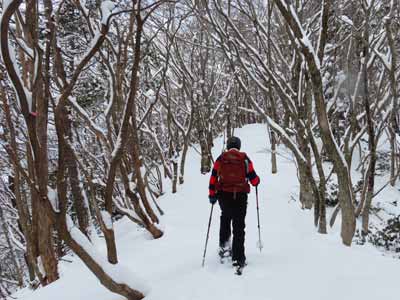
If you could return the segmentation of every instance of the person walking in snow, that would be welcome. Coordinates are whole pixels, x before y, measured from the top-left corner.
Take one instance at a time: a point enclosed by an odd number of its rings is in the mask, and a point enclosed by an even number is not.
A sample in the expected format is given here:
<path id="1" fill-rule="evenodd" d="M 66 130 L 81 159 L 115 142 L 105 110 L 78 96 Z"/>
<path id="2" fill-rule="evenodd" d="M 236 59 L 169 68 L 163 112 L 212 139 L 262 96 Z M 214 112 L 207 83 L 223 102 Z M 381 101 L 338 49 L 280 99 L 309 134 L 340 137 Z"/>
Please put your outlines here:
<path id="1" fill-rule="evenodd" d="M 220 248 L 219 253 L 221 260 L 232 255 L 233 266 L 243 268 L 246 264 L 245 250 L 244 246 L 245 236 L 245 221 L 247 206 L 247 200 L 250 189 L 249 181 L 254 186 L 258 186 L 260 180 L 255 171 L 252 162 L 244 152 L 240 152 L 241 142 L 239 138 L 233 136 L 227 139 L 227 150 L 218 157 L 214 164 L 211 175 L 209 185 L 209 202 L 213 205 L 218 201 L 221 209 L 219 243 Z M 231 228 L 231 224 L 233 231 L 232 248 L 230 244 Z"/>

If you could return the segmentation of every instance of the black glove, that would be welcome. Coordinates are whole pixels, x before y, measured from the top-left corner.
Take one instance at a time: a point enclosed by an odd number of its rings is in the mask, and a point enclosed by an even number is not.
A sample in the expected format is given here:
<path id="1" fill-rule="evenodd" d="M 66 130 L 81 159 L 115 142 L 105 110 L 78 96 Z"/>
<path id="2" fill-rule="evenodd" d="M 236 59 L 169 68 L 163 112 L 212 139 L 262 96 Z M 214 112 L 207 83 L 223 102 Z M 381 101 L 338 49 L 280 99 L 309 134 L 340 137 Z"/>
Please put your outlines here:
<path id="1" fill-rule="evenodd" d="M 209 196 L 209 202 L 213 205 L 217 202 L 217 198 L 214 196 Z"/>

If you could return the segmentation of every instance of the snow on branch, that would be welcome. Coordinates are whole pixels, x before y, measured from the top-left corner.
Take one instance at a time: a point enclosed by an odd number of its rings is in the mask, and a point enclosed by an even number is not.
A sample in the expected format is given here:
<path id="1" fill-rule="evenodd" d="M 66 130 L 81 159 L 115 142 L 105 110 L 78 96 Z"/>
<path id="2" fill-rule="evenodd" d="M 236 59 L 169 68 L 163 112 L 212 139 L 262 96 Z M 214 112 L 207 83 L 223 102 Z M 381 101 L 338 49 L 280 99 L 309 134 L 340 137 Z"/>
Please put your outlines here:
<path id="1" fill-rule="evenodd" d="M 69 97 L 68 100 L 72 107 L 84 120 L 89 126 L 90 130 L 94 133 L 105 142 L 105 143 L 109 148 L 109 144 L 105 135 L 102 128 L 101 128 L 95 123 L 93 121 L 86 112 L 77 102 L 75 97 Z"/>
<path id="2" fill-rule="evenodd" d="M 113 228 L 113 224 L 111 216 L 109 213 L 109 212 L 102 210 L 101 213 L 101 215 L 103 223 L 107 230 L 112 230 Z"/>
<path id="3" fill-rule="evenodd" d="M 246 94 L 252 105 L 258 113 L 259 113 L 265 118 L 267 122 L 271 127 L 274 130 L 280 134 L 286 141 L 288 146 L 293 152 L 298 160 L 301 160 L 301 163 L 306 163 L 307 161 L 302 153 L 295 143 L 284 129 L 271 118 L 268 115 L 258 104 L 250 94 L 248 89 L 244 83 L 243 83 L 242 79 L 237 76 L 236 78 L 238 81 L 242 89 Z"/>
<path id="4" fill-rule="evenodd" d="M 321 67 L 320 61 L 316 54 L 315 50 L 308 36 L 302 26 L 297 13 L 293 5 L 284 3 L 283 0 L 276 0 L 276 4 L 280 10 L 286 20 L 287 21 L 296 41 L 299 45 L 302 50 L 309 53 L 313 58 L 313 62 L 319 71 Z M 323 2 L 324 7 L 326 2 Z"/>
<path id="5" fill-rule="evenodd" d="M 260 55 L 257 49 L 249 45 L 239 29 L 237 27 L 232 21 L 229 16 L 222 12 L 221 8 L 219 8 L 227 21 L 231 27 L 235 32 L 238 38 L 236 41 L 239 45 L 243 46 L 245 50 L 249 57 L 255 57 L 254 65 L 245 61 L 240 52 L 237 45 L 232 41 L 231 45 L 233 46 L 236 53 L 236 57 L 241 65 L 254 82 L 259 86 L 259 88 L 267 92 L 269 91 L 267 87 L 261 82 L 257 79 L 254 71 L 249 68 L 255 65 L 258 70 L 260 65 L 262 67 L 262 71 L 259 72 L 265 80 L 264 72 L 268 77 L 277 88 L 281 96 L 286 100 L 289 105 L 288 107 L 293 111 L 296 111 L 296 107 L 293 102 L 291 96 L 285 91 L 287 91 L 292 95 L 296 94 L 292 89 L 281 76 L 277 75 L 273 73 Z M 232 58 L 230 54 L 230 49 L 227 49 L 225 45 L 221 44 L 222 48 L 224 51 L 226 56 L 232 61 Z M 210 19 L 220 32 L 222 34 L 223 30 L 213 17 L 210 15 Z"/>
<path id="6" fill-rule="evenodd" d="M 60 212 L 57 191 L 48 186 L 47 188 L 48 190 L 47 197 L 52 207 L 53 211 L 57 213 Z"/>
<path id="7" fill-rule="evenodd" d="M 75 226 L 70 216 L 67 214 L 67 223 L 68 231 L 73 241 L 77 243 L 90 257 L 112 280 L 120 284 L 124 284 L 124 283 L 128 286 L 135 286 L 135 288 L 146 294 L 150 291 L 149 285 L 145 281 L 138 277 L 129 270 L 119 264 L 110 264 L 104 256 L 100 254 L 92 244 L 88 238 Z"/>
<path id="8" fill-rule="evenodd" d="M 210 120 L 214 120 L 215 117 L 218 112 L 223 105 L 226 101 L 226 100 L 229 96 L 230 92 L 232 89 L 232 83 L 230 82 L 225 92 L 225 93 L 218 103 L 218 104 L 214 111 L 212 112 Z"/>
<path id="9" fill-rule="evenodd" d="M 316 55 L 314 47 L 313 47 L 311 42 L 307 35 L 302 30 L 302 38 L 298 40 L 302 44 L 303 48 L 307 49 L 309 53 L 313 56 L 315 64 L 316 64 L 318 70 L 319 69 L 320 71 L 321 66 L 320 61 Z"/>
<path id="10" fill-rule="evenodd" d="M 33 60 L 34 58 L 34 51 L 26 44 L 25 40 L 24 40 L 20 38 L 16 38 L 16 41 L 23 51 Z"/>
<path id="11" fill-rule="evenodd" d="M 112 14 L 114 9 L 116 8 L 116 3 L 112 2 L 113 1 L 106 0 L 101 3 L 101 14 L 102 16 L 101 23 L 106 26 L 107 25 Z"/>
<path id="12" fill-rule="evenodd" d="M 59 98 L 58 105 L 64 105 L 71 93 L 75 84 L 79 77 L 83 69 L 92 58 L 99 50 L 104 41 L 109 30 L 109 24 L 112 17 L 119 14 L 127 12 L 123 10 L 119 10 L 114 13 L 115 4 L 110 1 L 104 1 L 101 6 L 103 15 L 101 28 L 95 32 L 89 47 L 78 63 L 71 77 L 70 81 L 64 89 L 60 97 Z"/>
<path id="13" fill-rule="evenodd" d="M 292 149 L 291 150 L 295 153 L 297 157 L 301 159 L 303 163 L 306 163 L 307 161 L 305 157 L 303 155 L 300 150 L 290 137 L 283 128 L 268 116 L 265 116 L 268 123 L 277 133 L 278 131 L 280 135 L 288 142 Z"/>
<path id="14" fill-rule="evenodd" d="M 377 49 L 375 48 L 376 47 L 372 48 L 377 57 L 378 57 L 387 71 L 390 72 L 391 70 L 390 56 L 390 52 L 386 55 L 382 53 Z"/>

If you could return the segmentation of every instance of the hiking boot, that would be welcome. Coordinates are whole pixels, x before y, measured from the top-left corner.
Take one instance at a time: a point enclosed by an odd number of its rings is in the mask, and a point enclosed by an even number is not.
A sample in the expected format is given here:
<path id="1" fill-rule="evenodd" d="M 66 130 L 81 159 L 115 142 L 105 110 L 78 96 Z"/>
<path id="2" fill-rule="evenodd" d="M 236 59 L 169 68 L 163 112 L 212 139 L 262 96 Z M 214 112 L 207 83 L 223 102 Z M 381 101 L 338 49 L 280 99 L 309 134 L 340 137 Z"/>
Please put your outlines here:
<path id="1" fill-rule="evenodd" d="M 232 256 L 232 250 L 230 246 L 226 247 L 220 247 L 219 250 L 218 255 L 219 253 L 220 258 L 223 258 Z"/>
<path id="2" fill-rule="evenodd" d="M 248 264 L 244 261 L 235 260 L 232 262 L 232 266 L 235 267 L 240 267 L 242 268 Z"/>

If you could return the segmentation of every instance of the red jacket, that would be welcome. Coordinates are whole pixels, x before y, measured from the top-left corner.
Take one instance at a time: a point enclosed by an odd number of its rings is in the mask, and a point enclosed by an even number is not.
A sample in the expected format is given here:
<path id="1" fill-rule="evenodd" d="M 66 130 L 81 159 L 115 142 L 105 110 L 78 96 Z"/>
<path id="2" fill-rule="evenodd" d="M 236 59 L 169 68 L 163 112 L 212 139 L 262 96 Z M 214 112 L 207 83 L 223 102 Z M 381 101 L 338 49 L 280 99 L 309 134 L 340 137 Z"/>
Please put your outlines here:
<path id="1" fill-rule="evenodd" d="M 218 171 L 220 166 L 221 156 L 223 155 L 220 155 L 215 162 L 212 171 L 209 183 L 209 196 L 215 196 L 217 189 L 216 191 L 216 186 L 218 179 Z M 246 154 L 245 153 L 245 158 L 247 166 L 247 172 L 246 177 L 250 182 L 253 186 L 259 185 L 260 179 L 257 175 L 254 169 L 253 164 Z M 229 150 L 227 151 L 238 151 L 237 149 L 233 148 Z"/>

